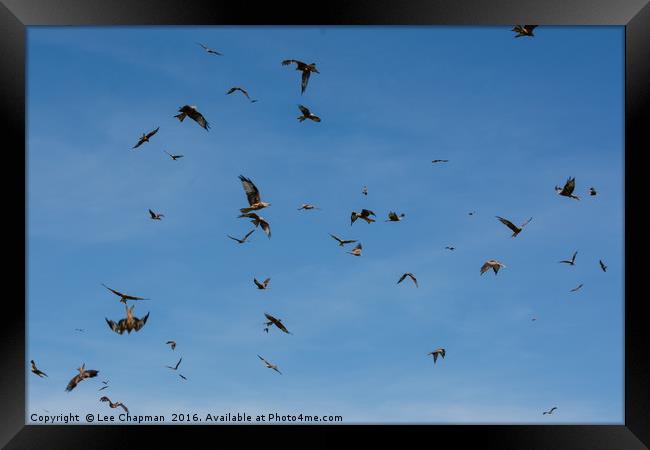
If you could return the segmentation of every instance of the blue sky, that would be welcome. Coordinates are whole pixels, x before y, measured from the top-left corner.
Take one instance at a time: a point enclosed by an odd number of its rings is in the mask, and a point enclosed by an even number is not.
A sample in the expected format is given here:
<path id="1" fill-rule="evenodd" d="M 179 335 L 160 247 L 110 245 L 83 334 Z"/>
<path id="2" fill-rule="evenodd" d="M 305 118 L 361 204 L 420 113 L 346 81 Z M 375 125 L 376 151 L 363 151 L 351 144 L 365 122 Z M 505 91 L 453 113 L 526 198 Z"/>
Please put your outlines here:
<path id="1" fill-rule="evenodd" d="M 623 423 L 623 378 L 624 36 L 622 27 L 538 27 L 535 38 L 515 38 L 509 27 L 469 27 L 30 27 L 28 31 L 28 302 L 27 353 L 50 378 L 40 379 L 28 371 L 28 413 L 115 413 L 97 399 L 103 394 L 125 403 L 133 414 L 225 413 L 340 414 L 346 423 Z M 272 239 L 257 230 L 248 244 L 238 246 L 225 235 L 243 236 L 252 225 L 236 215 L 247 204 L 239 175 L 249 176 L 272 206 L 260 212 L 271 224 Z M 151 314 L 141 332 L 119 336 L 103 320 L 123 318 L 124 306 L 100 284 L 152 299 L 136 304 L 136 316 Z M 300 73 L 279 63 L 288 58 L 317 63 L 321 73 L 312 76 L 305 94 L 300 96 Z M 180 123 L 173 116 L 182 104 L 196 105 L 212 126 L 208 133 L 191 120 Z M 101 373 L 69 393 L 63 390 L 82 362 Z M 363 257 L 347 255 L 327 233 L 363 242 Z M 265 311 L 281 318 L 294 335 L 262 331 Z M 580 202 L 557 196 L 553 188 L 575 175 Z M 532 215 L 534 219 L 515 240 L 496 214 L 520 224 Z M 478 275 L 482 263 L 494 257 L 508 266 L 497 274 Z M 350 222 L 351 210 L 375 210 L 378 223 Z M 297 122 L 299 102 L 309 107 L 323 122 Z M 137 150 L 131 149 L 141 134 L 160 126 L 160 132 Z M 244 86 L 259 103 L 249 103 L 239 93 L 224 95 L 231 86 Z M 186 382 L 164 367 L 181 358 Z M 417 275 L 420 287 L 395 281 L 407 270 Z M 434 364 L 428 353 L 439 346 L 447 349 L 446 358 Z M 262 366 L 257 353 L 280 366 L 282 376 Z M 256 290 L 252 278 L 271 278 L 270 290 Z M 407 214 L 401 223 L 384 223 L 391 210 Z M 557 264 L 578 250 L 576 267 Z M 207 55 L 196 42 L 218 49 L 224 56 Z M 166 214 L 161 222 L 149 220 L 148 208 Z M 296 211 L 302 203 L 313 203 L 323 210 Z M 162 150 L 186 155 L 174 163 Z M 551 406 L 559 407 L 554 416 L 541 416 Z M 174 352 L 164 343 L 172 338 L 178 343 Z M 451 160 L 445 165 L 431 165 L 436 158 Z M 587 195 L 590 185 L 599 191 L 597 198 Z M 111 388 L 96 391 L 107 378 Z M 602 273 L 599 258 L 610 267 Z"/>

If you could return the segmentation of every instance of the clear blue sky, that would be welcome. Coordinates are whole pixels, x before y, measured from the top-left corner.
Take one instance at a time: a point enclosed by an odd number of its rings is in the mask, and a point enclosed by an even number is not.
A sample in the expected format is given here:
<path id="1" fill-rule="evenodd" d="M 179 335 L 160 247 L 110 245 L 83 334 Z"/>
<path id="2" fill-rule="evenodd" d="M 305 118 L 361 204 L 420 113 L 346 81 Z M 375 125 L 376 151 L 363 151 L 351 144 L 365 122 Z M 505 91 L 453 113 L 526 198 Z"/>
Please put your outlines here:
<path id="1" fill-rule="evenodd" d="M 50 378 L 40 379 L 28 371 L 28 413 L 116 412 L 97 400 L 103 394 L 125 403 L 133 414 L 228 412 L 342 415 L 346 423 L 623 423 L 624 28 L 620 27 L 538 27 L 535 38 L 514 38 L 509 26 L 493 27 L 192 27 L 28 28 L 28 354 Z M 272 225 L 270 241 L 259 229 L 248 244 L 238 246 L 225 235 L 243 236 L 252 225 L 236 215 L 246 202 L 239 175 L 251 177 L 272 206 L 260 212 Z M 100 284 L 152 299 L 136 304 L 136 316 L 151 314 L 141 332 L 119 336 L 103 320 L 123 318 L 124 306 Z M 300 96 L 300 73 L 280 63 L 288 58 L 317 63 L 321 73 L 312 76 L 305 94 Z M 180 123 L 173 116 L 182 104 L 196 105 L 213 127 L 207 133 L 191 120 Z M 82 362 L 101 373 L 69 393 L 63 390 Z M 347 255 L 327 233 L 363 242 L 363 257 Z M 580 202 L 555 195 L 554 186 L 575 175 Z M 265 311 L 281 318 L 294 335 L 262 331 Z M 350 211 L 366 207 L 378 213 L 377 223 L 350 223 Z M 496 214 L 520 224 L 532 215 L 534 219 L 515 240 Z M 500 272 L 478 275 L 482 263 L 494 257 L 508 266 Z M 297 122 L 299 102 L 309 107 L 323 122 Z M 141 134 L 160 125 L 160 132 L 137 150 L 131 149 Z M 259 103 L 249 103 L 239 93 L 224 95 L 231 86 L 244 86 Z M 395 282 L 406 270 L 416 274 L 421 287 Z M 401 223 L 384 223 L 390 209 L 407 214 Z M 256 290 L 252 277 L 272 279 L 268 291 Z M 436 365 L 427 353 L 440 346 L 448 350 Z M 282 376 L 264 367 L 257 354 L 279 365 Z M 185 382 L 167 368 L 180 358 Z M 557 263 L 579 251 L 575 268 Z M 149 220 L 149 207 L 166 215 L 161 222 Z M 225 56 L 208 55 L 195 42 L 217 49 Z M 296 211 L 302 203 L 313 203 L 323 210 Z M 162 150 L 186 155 L 174 163 Z M 179 343 L 174 352 L 164 343 L 172 338 Z M 553 416 L 541 416 L 552 405 L 559 408 Z M 435 158 L 451 160 L 445 165 L 431 165 Z M 587 195 L 590 185 L 599 191 L 597 198 Z M 111 388 L 96 391 L 107 378 Z M 599 258 L 610 267 L 602 273 Z M 568 293 L 581 282 L 582 291 Z"/>

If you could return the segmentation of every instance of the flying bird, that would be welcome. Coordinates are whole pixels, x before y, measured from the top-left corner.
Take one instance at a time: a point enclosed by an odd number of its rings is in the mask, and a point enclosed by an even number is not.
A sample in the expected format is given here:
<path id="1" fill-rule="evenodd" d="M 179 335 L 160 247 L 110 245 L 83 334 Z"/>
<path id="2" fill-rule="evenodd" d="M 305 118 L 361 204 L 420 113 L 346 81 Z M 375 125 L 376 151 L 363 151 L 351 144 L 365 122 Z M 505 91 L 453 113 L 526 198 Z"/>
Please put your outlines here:
<path id="1" fill-rule="evenodd" d="M 31 371 L 38 376 L 42 378 L 43 376 L 48 377 L 48 375 L 37 368 L 36 364 L 35 364 L 34 360 L 32 360 L 30 361 L 31 365 Z"/>
<path id="2" fill-rule="evenodd" d="M 260 358 L 262 360 L 266 367 L 272 369 L 281 374 L 282 374 L 279 370 L 277 365 L 275 365 L 271 363 L 264 358 L 259 355 L 257 355 L 259 359 Z"/>
<path id="3" fill-rule="evenodd" d="M 176 344 L 176 342 L 172 340 L 166 342 L 166 345 L 170 345 L 171 349 L 174 350 L 175 350 Z"/>
<path id="4" fill-rule="evenodd" d="M 103 379 L 102 384 L 104 384 L 104 386 L 97 390 L 100 391 L 101 391 L 105 389 L 109 388 L 108 382 L 109 384 L 108 380 L 104 380 Z"/>
<path id="5" fill-rule="evenodd" d="M 120 302 L 126 304 L 128 300 L 149 300 L 146 298 L 144 298 L 130 295 L 122 293 L 109 287 L 102 283 L 102 287 L 103 286 L 110 291 L 116 295 L 120 297 Z"/>
<path id="6" fill-rule="evenodd" d="M 149 142 L 150 138 L 158 132 L 159 128 L 158 126 L 157 128 L 153 130 L 148 133 L 143 133 L 138 142 L 134 147 L 131 147 L 134 149 L 146 142 Z"/>
<path id="7" fill-rule="evenodd" d="M 596 196 L 597 194 L 597 192 L 594 187 L 590 187 L 589 192 L 591 196 Z"/>
<path id="8" fill-rule="evenodd" d="M 510 221 L 504 218 L 497 216 L 496 217 L 497 219 L 511 230 L 513 231 L 512 237 L 516 237 L 523 229 L 533 218 L 532 217 L 530 218 L 519 227 L 518 227 Z"/>
<path id="9" fill-rule="evenodd" d="M 545 411 L 544 410 L 543 415 L 548 415 L 546 414 L 550 415 L 554 413 L 553 412 L 559 408 L 556 407 L 552 407 L 549 411 Z"/>
<path id="10" fill-rule="evenodd" d="M 187 380 L 187 378 L 183 375 L 179 373 L 179 377 L 185 380 Z"/>
<path id="11" fill-rule="evenodd" d="M 416 287 L 419 287 L 418 284 L 416 277 L 411 273 L 409 272 L 407 272 L 403 274 L 398 281 L 397 284 L 400 284 L 407 276 L 411 278 L 414 283 L 415 283 Z"/>
<path id="12" fill-rule="evenodd" d="M 226 95 L 229 95 L 237 91 L 239 91 L 252 103 L 258 101 L 256 100 L 251 99 L 247 91 L 244 89 L 240 87 L 232 87 L 227 91 Z"/>
<path id="13" fill-rule="evenodd" d="M 321 118 L 317 116 L 312 113 L 311 112 L 308 108 L 302 105 L 298 105 L 300 111 L 301 111 L 302 115 L 297 118 L 301 123 L 307 119 L 311 120 L 315 122 L 321 122 Z"/>
<path id="14" fill-rule="evenodd" d="M 245 217 L 253 219 L 251 221 L 256 227 L 261 226 L 264 232 L 270 240 L 271 235 L 271 231 L 269 223 L 263 218 L 254 213 L 246 213 L 248 214 L 243 214 L 237 217 L 241 218 Z"/>
<path id="15" fill-rule="evenodd" d="M 176 161 L 176 160 L 184 157 L 184 155 L 178 154 L 180 155 L 175 155 L 170 153 L 165 150 L 164 151 L 165 153 L 170 156 L 172 160 Z"/>
<path id="16" fill-rule="evenodd" d="M 448 160 L 439 159 L 436 159 L 432 160 L 433 165 L 434 164 L 439 163 L 445 163 L 450 161 Z"/>
<path id="17" fill-rule="evenodd" d="M 576 257 L 578 252 L 576 250 L 570 260 L 563 260 L 558 262 L 560 263 L 564 263 L 574 266 L 575 264 Z"/>
<path id="18" fill-rule="evenodd" d="M 370 216 L 376 216 L 374 212 L 366 209 L 361 209 L 363 210 L 359 213 L 355 211 L 352 211 L 351 216 L 351 225 L 359 218 L 364 220 L 368 223 L 376 222 L 374 221 L 376 220 L 369 217 Z"/>
<path id="19" fill-rule="evenodd" d="M 316 67 L 316 63 L 307 64 L 297 60 L 290 59 L 282 61 L 282 65 L 296 64 L 296 70 L 302 71 L 301 90 L 301 95 L 303 94 L 307 86 L 310 76 L 312 72 L 316 73 L 320 73 Z"/>
<path id="20" fill-rule="evenodd" d="M 106 318 L 105 319 L 110 329 L 121 335 L 126 331 L 129 335 L 133 331 L 138 332 L 146 323 L 148 319 L 150 313 L 148 313 L 141 319 L 133 315 L 134 306 L 129 307 L 125 305 L 126 309 L 127 317 L 119 320 L 117 323 L 113 321 Z"/>
<path id="21" fill-rule="evenodd" d="M 297 209 L 300 210 L 310 210 L 315 209 L 319 210 L 322 209 L 315 206 L 316 205 L 308 204 L 302 204 L 300 208 Z"/>
<path id="22" fill-rule="evenodd" d="M 113 403 L 108 397 L 104 396 L 100 398 L 101 403 L 102 402 L 108 402 L 111 409 L 112 408 L 116 408 L 120 407 L 127 413 L 129 412 L 127 406 L 120 402 Z"/>
<path id="23" fill-rule="evenodd" d="M 99 372 L 98 370 L 91 370 L 93 369 L 85 370 L 85 363 L 80 367 L 78 369 L 79 373 L 72 378 L 69 382 L 65 390 L 69 392 L 73 390 L 77 385 L 80 382 L 88 378 L 96 377 Z"/>
<path id="24" fill-rule="evenodd" d="M 240 209 L 240 212 L 244 214 L 252 211 L 262 209 L 271 205 L 271 203 L 261 201 L 260 191 L 250 179 L 240 175 L 239 178 L 241 182 L 249 203 L 249 207 Z"/>
<path id="25" fill-rule="evenodd" d="M 570 292 L 575 292 L 579 290 L 583 287 L 583 284 L 579 284 L 578 286 L 570 290 Z"/>
<path id="26" fill-rule="evenodd" d="M 173 370 L 177 370 L 182 360 L 182 357 L 181 357 L 174 367 L 171 366 L 164 366 Z"/>
<path id="27" fill-rule="evenodd" d="M 457 248 L 456 247 L 450 246 L 446 246 L 445 249 L 452 251 L 453 251 Z"/>
<path id="28" fill-rule="evenodd" d="M 77 328 L 75 328 L 75 331 L 81 332 L 85 332 L 85 329 Z"/>
<path id="29" fill-rule="evenodd" d="M 444 348 L 439 348 L 427 354 L 432 356 L 435 364 L 439 354 L 444 360 L 446 352 Z"/>
<path id="30" fill-rule="evenodd" d="M 518 33 L 515 37 L 515 38 L 528 36 L 529 37 L 533 37 L 534 35 L 533 30 L 539 25 L 515 25 L 513 29 L 511 31 Z"/>
<path id="31" fill-rule="evenodd" d="M 496 276 L 498 272 L 501 268 L 506 268 L 506 266 L 500 262 L 496 260 L 491 259 L 486 261 L 483 265 L 480 270 L 480 274 L 483 275 L 484 273 L 490 269 L 494 269 L 493 270 Z"/>
<path id="32" fill-rule="evenodd" d="M 231 239 L 236 241 L 240 244 L 242 244 L 246 242 L 249 237 L 255 230 L 255 228 L 254 228 L 246 234 L 242 239 L 238 239 L 232 236 L 228 235 L 227 236 Z"/>
<path id="33" fill-rule="evenodd" d="M 339 244 L 339 246 L 345 246 L 343 245 L 350 243 L 354 243 L 358 241 L 354 240 L 345 240 L 341 239 L 336 236 L 332 234 L 330 234 L 331 237 L 336 240 Z"/>
<path id="34" fill-rule="evenodd" d="M 365 196 L 369 195 L 368 194 L 368 190 L 367 186 L 364 186 L 362 190 L 362 194 Z"/>
<path id="35" fill-rule="evenodd" d="M 222 53 L 216 51 L 200 43 L 196 43 L 199 45 L 209 54 L 215 54 L 213 55 L 223 56 Z"/>
<path id="36" fill-rule="evenodd" d="M 476 211 L 472 211 L 467 214 L 471 216 L 477 213 L 476 212 Z"/>
<path id="37" fill-rule="evenodd" d="M 254 282 L 258 289 L 263 290 L 267 289 L 269 283 L 271 279 L 272 278 L 268 278 L 266 279 L 261 283 L 255 278 L 254 277 Z"/>
<path id="38" fill-rule="evenodd" d="M 601 268 L 603 272 L 606 272 L 607 271 L 607 267 L 602 260 L 599 260 L 599 263 Z"/>
<path id="39" fill-rule="evenodd" d="M 269 321 L 265 323 L 266 327 L 264 329 L 268 334 L 269 326 L 274 325 L 278 328 L 285 333 L 289 334 L 293 334 L 288 331 L 288 330 L 284 325 L 281 320 L 274 317 L 267 313 L 263 313 L 268 320 Z"/>
<path id="40" fill-rule="evenodd" d="M 195 121 L 208 132 L 210 126 L 204 117 L 196 108 L 196 106 L 185 105 L 177 110 L 181 113 L 174 116 L 174 117 L 178 118 L 181 123 L 184 120 L 186 116 L 188 116 Z"/>
<path id="41" fill-rule="evenodd" d="M 162 217 L 165 217 L 164 214 L 156 213 L 150 209 L 149 208 L 149 213 L 151 217 L 152 220 L 162 220 Z"/>
<path id="42" fill-rule="evenodd" d="M 401 221 L 405 216 L 405 214 L 403 213 L 399 215 L 395 212 L 391 211 L 388 215 L 388 220 L 385 221 L 388 222 L 394 222 Z"/>
<path id="43" fill-rule="evenodd" d="M 361 256 L 362 252 L 362 244 L 360 243 L 350 252 L 346 252 L 353 255 L 354 256 Z"/>
<path id="44" fill-rule="evenodd" d="M 579 196 L 573 195 L 575 188 L 575 177 L 568 179 L 565 184 L 563 188 L 558 187 L 560 186 L 555 186 L 555 190 L 558 195 L 580 200 Z"/>

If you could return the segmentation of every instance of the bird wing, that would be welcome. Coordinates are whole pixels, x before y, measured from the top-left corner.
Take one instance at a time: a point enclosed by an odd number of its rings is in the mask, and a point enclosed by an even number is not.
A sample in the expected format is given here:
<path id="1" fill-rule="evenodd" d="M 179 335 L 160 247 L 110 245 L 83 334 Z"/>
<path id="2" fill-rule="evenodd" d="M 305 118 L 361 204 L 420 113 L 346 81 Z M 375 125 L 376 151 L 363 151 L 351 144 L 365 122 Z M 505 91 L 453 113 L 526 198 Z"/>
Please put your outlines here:
<path id="1" fill-rule="evenodd" d="M 235 87 L 233 87 L 229 89 L 226 94 L 227 95 L 231 94 L 237 90 L 237 88 Z"/>
<path id="2" fill-rule="evenodd" d="M 310 110 L 306 107 L 302 105 L 298 105 L 299 109 L 304 116 L 310 116 Z"/>
<path id="3" fill-rule="evenodd" d="M 102 287 L 103 286 L 116 295 L 122 297 L 126 296 L 120 292 L 109 287 L 102 283 Z"/>
<path id="4" fill-rule="evenodd" d="M 134 318 L 135 320 L 134 330 L 139 331 L 146 323 L 150 313 L 147 313 L 142 319 Z"/>
<path id="5" fill-rule="evenodd" d="M 83 379 L 90 378 L 96 377 L 99 372 L 100 371 L 89 369 L 91 370 L 85 370 L 83 374 Z"/>
<path id="6" fill-rule="evenodd" d="M 257 287 L 261 289 L 265 288 L 263 287 L 265 286 L 261 283 L 255 278 L 254 277 L 254 282 Z"/>
<path id="7" fill-rule="evenodd" d="M 485 273 L 487 271 L 492 267 L 491 263 L 488 261 L 483 264 L 480 270 L 481 275 Z"/>
<path id="8" fill-rule="evenodd" d="M 519 228 L 510 221 L 504 218 L 497 216 L 496 216 L 500 222 L 507 226 L 510 229 L 514 232 L 518 232 L 519 230 Z"/>
<path id="9" fill-rule="evenodd" d="M 132 147 L 134 149 L 138 147 L 144 143 L 145 142 L 145 138 L 143 137 L 141 137 L 136 145 Z"/>
<path id="10" fill-rule="evenodd" d="M 361 250 L 362 248 L 362 244 L 360 243 L 353 249 L 357 250 Z"/>
<path id="11" fill-rule="evenodd" d="M 244 236 L 243 241 L 244 241 L 256 230 L 254 229 L 253 229 L 250 231 Z"/>
<path id="12" fill-rule="evenodd" d="M 81 376 L 79 375 L 75 375 L 69 382 L 65 390 L 69 392 L 75 388 L 80 380 L 81 380 Z"/>
<path id="13" fill-rule="evenodd" d="M 270 225 L 264 220 L 260 218 L 260 220 L 259 218 L 260 224 L 263 230 L 269 239 L 271 236 L 271 232 Z"/>
<path id="14" fill-rule="evenodd" d="M 236 242 L 242 243 L 243 240 L 241 240 L 237 238 L 233 237 L 229 235 L 226 236 L 233 240 L 238 241 Z"/>
<path id="15" fill-rule="evenodd" d="M 287 65 L 294 64 L 300 65 L 301 63 L 301 62 L 296 60 L 290 59 L 286 60 L 284 60 L 282 61 L 282 65 Z"/>
<path id="16" fill-rule="evenodd" d="M 263 281 L 263 286 L 266 287 L 267 287 L 269 282 L 270 282 L 271 278 L 268 278 Z"/>
<path id="17" fill-rule="evenodd" d="M 275 324 L 279 329 L 288 334 L 290 334 L 290 333 L 286 327 L 279 321 L 278 320 Z"/>
<path id="18" fill-rule="evenodd" d="M 533 217 L 531 217 L 521 225 L 521 228 L 523 228 L 529 223 L 532 221 Z"/>
<path id="19" fill-rule="evenodd" d="M 575 262 L 576 257 L 578 252 L 576 251 L 575 251 L 572 257 L 571 261 L 574 262 Z"/>
<path id="20" fill-rule="evenodd" d="M 155 219 L 156 218 L 156 214 L 150 209 L 148 210 L 152 219 Z"/>
<path id="21" fill-rule="evenodd" d="M 370 210 L 364 209 L 362 209 L 361 214 L 363 216 L 367 217 L 371 215 L 374 216 L 376 216 L 374 212 Z"/>
<path id="22" fill-rule="evenodd" d="M 412 274 L 408 273 L 407 275 L 412 279 L 416 286 L 417 287 L 419 287 L 418 284 L 416 277 Z"/>
<path id="23" fill-rule="evenodd" d="M 121 402 L 116 405 L 120 407 L 127 413 L 129 412 L 127 407 L 123 404 Z"/>
<path id="24" fill-rule="evenodd" d="M 146 138 L 149 138 L 156 134 L 159 130 L 160 127 L 157 127 L 157 128 L 153 130 L 146 134 Z"/>
<path id="25" fill-rule="evenodd" d="M 331 237 L 340 243 L 343 243 L 343 240 L 342 240 L 336 236 L 331 234 L 330 235 Z"/>
<path id="26" fill-rule="evenodd" d="M 248 201 L 250 206 L 260 202 L 260 194 L 258 189 L 250 179 L 240 175 L 239 178 L 242 183 L 243 188 L 247 196 Z"/>
<path id="27" fill-rule="evenodd" d="M 210 127 L 209 123 L 207 121 L 204 117 L 198 110 L 194 109 L 193 109 L 186 114 L 190 116 L 193 120 L 194 120 L 202 127 L 207 131 Z"/>
<path id="28" fill-rule="evenodd" d="M 301 93 L 305 93 L 304 92 L 306 88 L 310 77 L 311 71 L 307 70 L 303 70 L 302 72 L 301 87 Z"/>
<path id="29" fill-rule="evenodd" d="M 110 399 L 106 396 L 102 396 L 100 399 L 101 402 L 107 402 L 112 403 Z"/>
<path id="30" fill-rule="evenodd" d="M 390 211 L 388 215 L 390 221 L 391 220 L 397 220 L 399 219 L 398 215 L 394 212 Z"/>
<path id="31" fill-rule="evenodd" d="M 406 278 L 407 274 L 406 273 L 402 275 L 399 279 L 397 283 L 398 284 L 399 284 Z"/>
<path id="32" fill-rule="evenodd" d="M 567 196 L 572 194 L 575 188 L 575 178 L 569 178 L 565 184 L 565 185 L 561 193 L 563 195 L 567 195 Z"/>
<path id="33" fill-rule="evenodd" d="M 121 326 L 120 327 L 121 320 L 120 323 L 116 323 L 113 321 L 106 318 L 105 319 L 110 329 L 119 334 L 123 334 L 123 330 Z"/>

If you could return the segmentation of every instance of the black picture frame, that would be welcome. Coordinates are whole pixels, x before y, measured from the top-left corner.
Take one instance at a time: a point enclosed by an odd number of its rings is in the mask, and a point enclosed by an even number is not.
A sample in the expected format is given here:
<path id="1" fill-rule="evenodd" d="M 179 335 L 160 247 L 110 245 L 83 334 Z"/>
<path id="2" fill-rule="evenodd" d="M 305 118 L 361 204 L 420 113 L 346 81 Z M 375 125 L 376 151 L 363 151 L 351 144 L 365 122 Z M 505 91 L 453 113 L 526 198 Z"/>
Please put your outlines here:
<path id="1" fill-rule="evenodd" d="M 543 25 L 625 25 L 625 414 L 624 425 L 517 425 L 319 426 L 161 426 L 49 426 L 25 425 L 25 375 L 27 368 L 25 348 L 26 329 L 25 304 L 5 294 L 0 344 L 2 357 L 0 361 L 4 382 L 0 384 L 2 407 L 0 426 L 0 443 L 8 448 L 94 448 L 133 447 L 153 435 L 168 442 L 195 443 L 233 433 L 271 444 L 282 433 L 282 439 L 299 439 L 305 433 L 323 435 L 321 442 L 341 442 L 339 434 L 359 430 L 378 442 L 393 437 L 402 441 L 424 433 L 430 440 L 453 440 L 455 447 L 510 449 L 640 449 L 650 446 L 650 358 L 643 297 L 635 295 L 640 280 L 635 273 L 641 258 L 640 241 L 635 238 L 641 225 L 641 214 L 633 214 L 635 195 L 640 192 L 641 153 L 650 149 L 647 130 L 650 126 L 648 112 L 650 77 L 650 6 L 647 0 L 413 0 L 406 3 L 383 0 L 331 1 L 324 3 L 286 2 L 261 2 L 254 7 L 235 2 L 159 0 L 121 1 L 59 0 L 0 0 L 0 99 L 3 128 L 4 160 L 11 159 L 3 178 L 5 201 L 10 203 L 10 213 L 5 215 L 6 238 L 15 235 L 23 236 L 23 247 L 12 250 L 8 273 L 12 286 L 23 280 L 17 291 L 26 299 L 26 129 L 25 118 L 26 26 L 155 25 L 512 25 L 516 23 L 531 23 Z M 607 364 L 607 355 L 603 355 L 603 364 Z"/>

